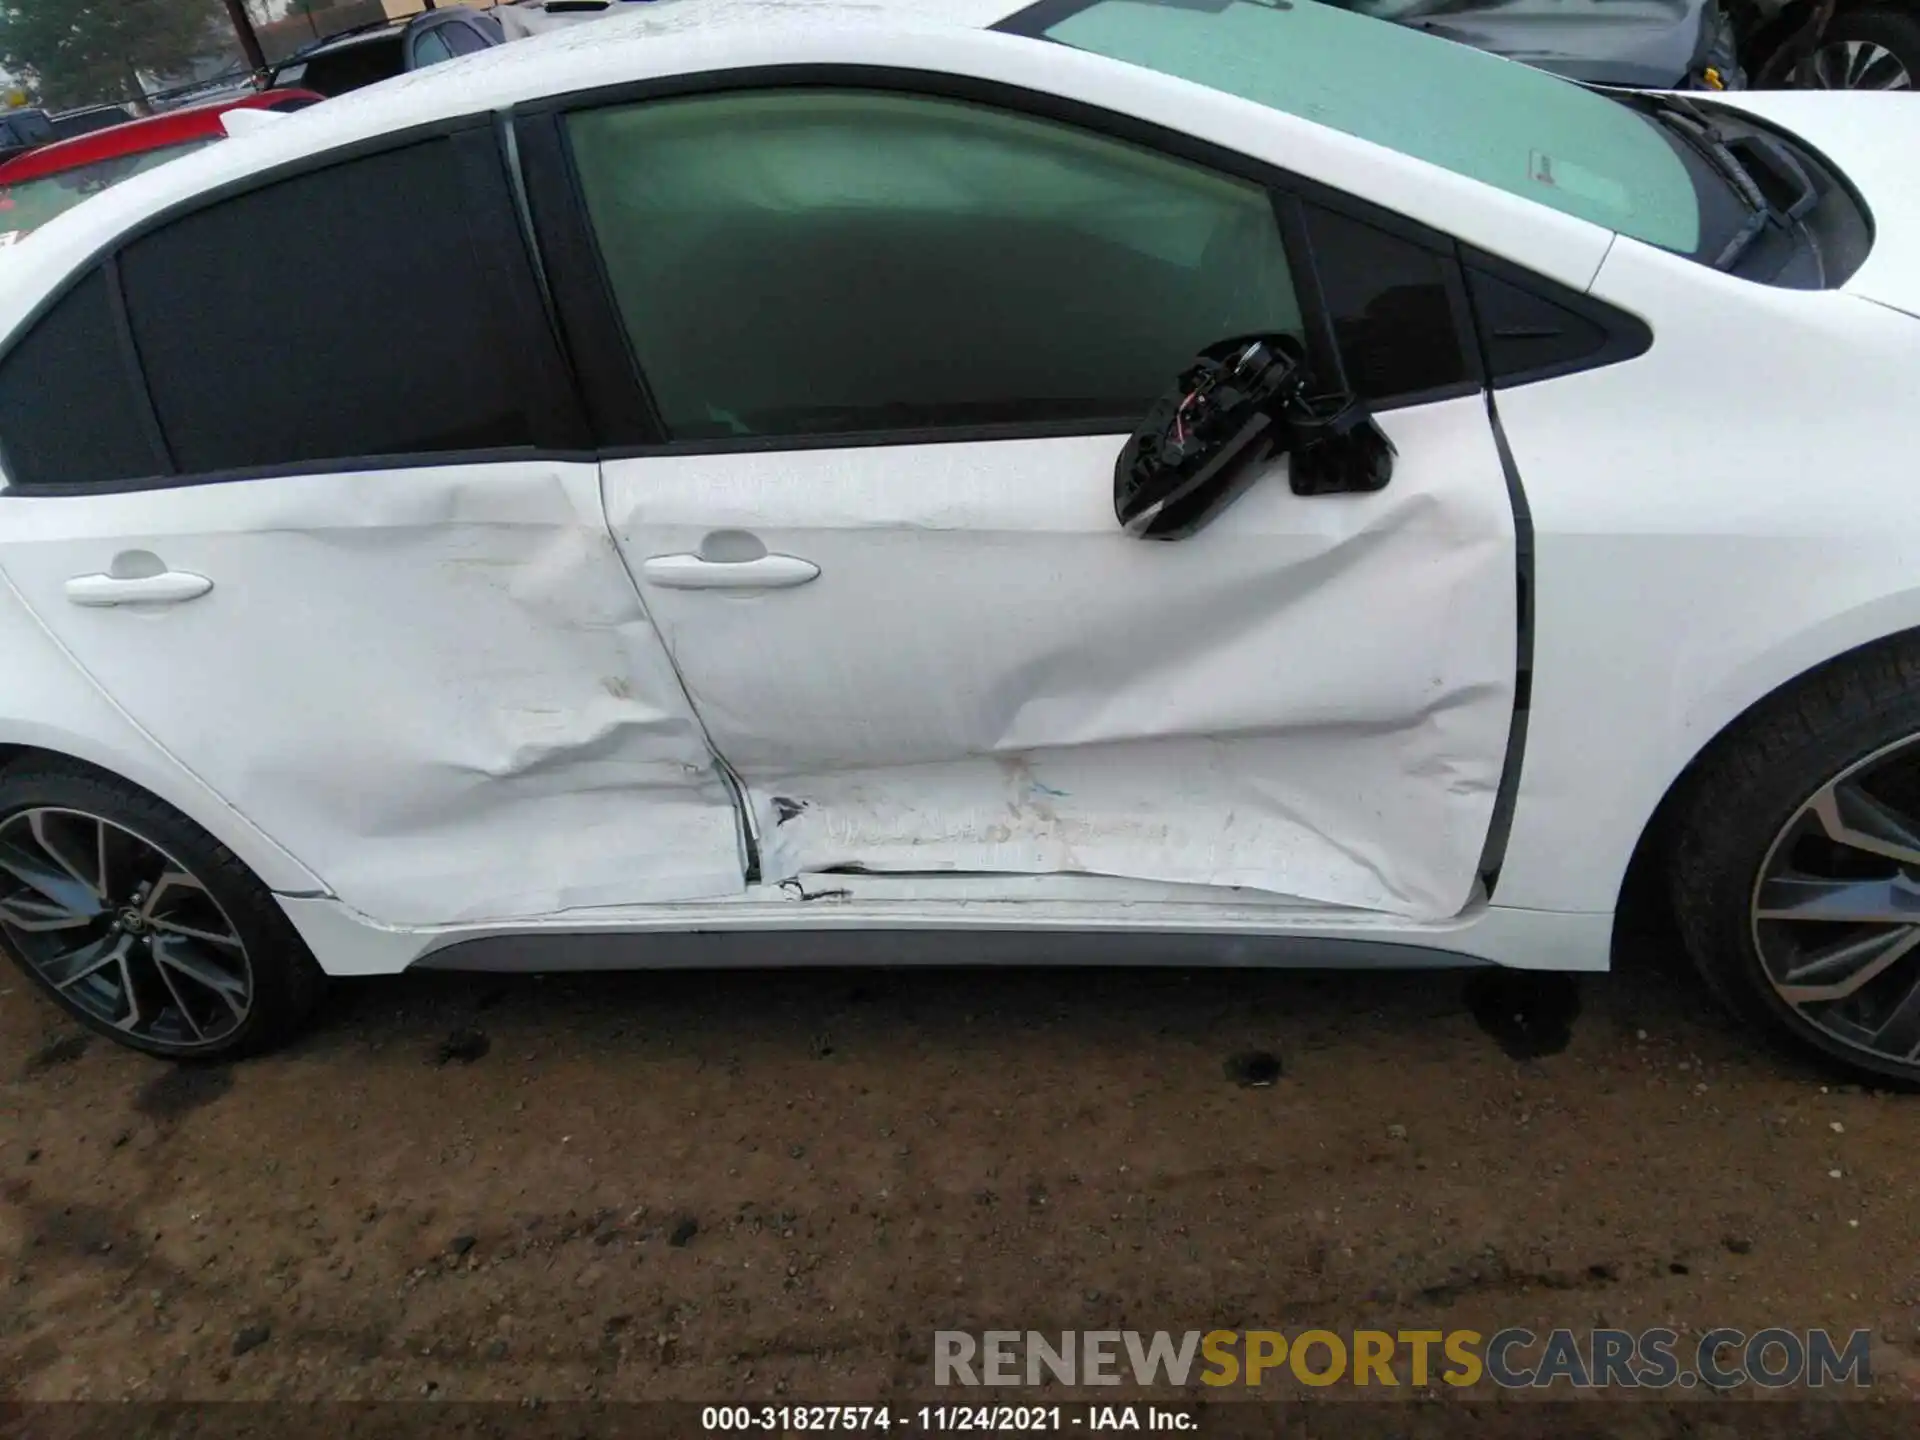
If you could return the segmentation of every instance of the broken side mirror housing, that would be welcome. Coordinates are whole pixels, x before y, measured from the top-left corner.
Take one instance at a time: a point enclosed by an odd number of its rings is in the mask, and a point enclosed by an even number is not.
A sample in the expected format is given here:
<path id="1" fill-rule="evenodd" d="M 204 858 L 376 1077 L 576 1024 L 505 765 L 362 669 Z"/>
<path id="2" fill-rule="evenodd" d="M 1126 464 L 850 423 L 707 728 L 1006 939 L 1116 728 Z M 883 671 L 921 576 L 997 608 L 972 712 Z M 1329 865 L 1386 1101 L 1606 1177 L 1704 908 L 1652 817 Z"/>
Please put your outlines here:
<path id="1" fill-rule="evenodd" d="M 1300 341 L 1287 335 L 1254 335 L 1223 341 L 1200 352 L 1127 441 L 1115 465 L 1114 500 L 1116 518 L 1129 535 L 1173 541 L 1192 535 L 1214 519 L 1258 478 L 1262 465 L 1292 451 L 1292 489 L 1303 496 L 1377 490 L 1390 479 L 1394 449 L 1359 400 L 1347 393 L 1314 389 Z"/>
<path id="2" fill-rule="evenodd" d="M 1348 393 L 1298 396 L 1288 410 L 1288 421 L 1291 441 L 1290 480 L 1293 493 L 1304 496 L 1371 492 L 1383 489 L 1390 480 L 1397 451 L 1360 400 Z"/>
<path id="3" fill-rule="evenodd" d="M 1242 493 L 1279 446 L 1278 414 L 1287 394 L 1298 385 L 1304 357 L 1298 341 L 1286 336 L 1251 336 L 1227 340 L 1203 350 L 1179 375 L 1173 388 L 1159 399 L 1125 445 L 1116 464 L 1114 496 L 1116 518 L 1130 535 L 1171 541 L 1195 533 Z"/>

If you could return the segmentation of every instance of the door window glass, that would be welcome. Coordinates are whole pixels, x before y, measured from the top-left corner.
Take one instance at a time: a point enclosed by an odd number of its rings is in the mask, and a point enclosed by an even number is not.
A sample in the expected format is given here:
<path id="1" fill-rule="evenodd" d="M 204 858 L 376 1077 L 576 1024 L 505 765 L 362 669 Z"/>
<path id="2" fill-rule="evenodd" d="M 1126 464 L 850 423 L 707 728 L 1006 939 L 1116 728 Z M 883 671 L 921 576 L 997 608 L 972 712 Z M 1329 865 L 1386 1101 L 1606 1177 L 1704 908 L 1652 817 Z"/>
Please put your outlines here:
<path id="1" fill-rule="evenodd" d="M 430 141 L 284 180 L 192 213 L 131 244 L 121 259 L 128 313 L 160 421 L 181 471 L 192 473 L 507 447 L 531 443 L 529 419 L 512 383 L 504 343 L 493 322 L 502 297 L 489 293 L 475 250 L 451 146 Z"/>
<path id="2" fill-rule="evenodd" d="M 808 89 L 667 100 L 575 113 L 568 126 L 591 221 L 633 347 L 671 437 L 794 436 L 1022 422 L 1134 422 L 1200 347 L 1241 333 L 1300 331 L 1300 315 L 1269 196 L 1259 187 L 1078 129 L 961 102 L 884 93 Z"/>

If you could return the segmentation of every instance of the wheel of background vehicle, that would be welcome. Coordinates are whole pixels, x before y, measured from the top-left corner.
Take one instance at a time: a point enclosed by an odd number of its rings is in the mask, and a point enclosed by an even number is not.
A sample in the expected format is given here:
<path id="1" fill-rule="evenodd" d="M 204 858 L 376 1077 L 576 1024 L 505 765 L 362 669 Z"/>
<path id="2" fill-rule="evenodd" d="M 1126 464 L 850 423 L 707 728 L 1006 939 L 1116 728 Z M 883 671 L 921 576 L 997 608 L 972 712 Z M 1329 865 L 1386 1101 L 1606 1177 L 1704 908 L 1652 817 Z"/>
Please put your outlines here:
<path id="1" fill-rule="evenodd" d="M 59 1005 L 101 1035 L 148 1053 L 175 1059 L 229 1059 L 266 1049 L 291 1037 L 314 1012 L 325 978 L 290 923 L 265 888 L 234 855 L 191 821 L 142 790 L 101 772 L 31 763 L 0 773 L 0 940 L 16 965 Z"/>
<path id="2" fill-rule="evenodd" d="M 1902 637 L 1841 658 L 1755 710 L 1715 747 L 1687 788 L 1671 870 L 1673 897 L 1687 948 L 1711 986 L 1736 1015 L 1873 1083 L 1920 1089 L 1920 637 Z"/>
<path id="3" fill-rule="evenodd" d="M 1819 45 L 1797 69 L 1793 81 L 1798 88 L 1869 90 L 1909 90 L 1920 80 L 1920 17 L 1900 10 L 1872 7 L 1841 12 L 1833 17 Z"/>

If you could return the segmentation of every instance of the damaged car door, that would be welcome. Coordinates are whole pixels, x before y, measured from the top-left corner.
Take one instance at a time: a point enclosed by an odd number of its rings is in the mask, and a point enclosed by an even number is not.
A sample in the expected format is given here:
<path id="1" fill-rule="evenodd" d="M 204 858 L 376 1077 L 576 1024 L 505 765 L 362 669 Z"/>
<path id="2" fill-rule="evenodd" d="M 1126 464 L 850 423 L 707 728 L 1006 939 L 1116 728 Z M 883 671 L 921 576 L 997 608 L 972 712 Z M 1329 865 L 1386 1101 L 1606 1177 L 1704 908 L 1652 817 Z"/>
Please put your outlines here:
<path id="1" fill-rule="evenodd" d="M 541 313 L 494 137 L 484 126 L 253 183 L 137 232 L 69 278 L 0 360 L 0 417 L 8 471 L 0 566 L 63 646 L 149 734 L 357 911 L 389 924 L 431 924 L 732 893 L 744 885 L 735 807 L 609 536 L 575 398 Z"/>
<path id="2" fill-rule="evenodd" d="M 921 79 L 912 88 L 731 89 L 576 110 L 545 122 L 569 145 L 580 198 L 653 417 L 603 467 L 609 521 L 711 739 L 748 788 L 766 879 L 846 867 L 891 872 L 1080 873 L 1273 892 L 1309 903 L 1440 919 L 1470 904 L 1508 749 L 1516 675 L 1515 521 L 1445 243 L 1278 192 L 1233 157 L 1180 158 L 1096 115 L 1027 112 L 1019 92 L 961 98 Z M 1292 338 L 1369 400 L 1396 456 L 1389 485 L 1363 493 L 1303 493 L 1276 460 L 1201 532 L 1170 543 L 1127 535 L 1115 520 L 1115 463 L 1130 433 L 1202 349 L 1246 334 Z M 521 140 L 530 167 L 557 168 L 533 125 Z"/>

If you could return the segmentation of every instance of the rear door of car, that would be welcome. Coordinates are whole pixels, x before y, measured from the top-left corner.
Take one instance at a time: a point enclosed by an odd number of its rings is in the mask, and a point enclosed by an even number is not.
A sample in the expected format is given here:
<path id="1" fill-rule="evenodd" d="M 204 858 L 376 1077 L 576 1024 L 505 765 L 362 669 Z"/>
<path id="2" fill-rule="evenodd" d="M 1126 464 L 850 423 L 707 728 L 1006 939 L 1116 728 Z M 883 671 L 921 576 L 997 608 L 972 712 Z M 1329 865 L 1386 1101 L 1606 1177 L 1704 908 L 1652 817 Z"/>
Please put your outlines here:
<path id="1" fill-rule="evenodd" d="M 725 894 L 744 884 L 735 806 L 603 523 L 598 473 L 522 241 L 496 133 L 484 123 L 375 152 L 328 158 L 166 216 L 80 268 L 0 356 L 0 438 L 8 471 L 0 502 L 0 566 L 70 656 L 152 737 L 361 912 L 389 924 L 431 924 Z"/>

